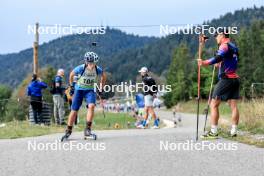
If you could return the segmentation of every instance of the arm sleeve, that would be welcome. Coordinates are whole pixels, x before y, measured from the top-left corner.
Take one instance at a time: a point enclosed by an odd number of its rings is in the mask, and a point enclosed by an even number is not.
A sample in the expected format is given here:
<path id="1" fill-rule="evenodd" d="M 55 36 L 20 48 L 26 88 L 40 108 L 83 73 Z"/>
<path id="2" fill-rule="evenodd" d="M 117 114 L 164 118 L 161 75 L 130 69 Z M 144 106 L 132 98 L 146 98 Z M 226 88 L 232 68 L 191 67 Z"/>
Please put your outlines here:
<path id="1" fill-rule="evenodd" d="M 221 62 L 223 60 L 224 56 L 228 50 L 228 48 L 227 44 L 224 44 L 220 45 L 220 46 L 217 52 L 216 51 L 216 56 L 204 61 L 205 64 L 207 65 L 211 65 Z"/>
<path id="2" fill-rule="evenodd" d="M 30 96 L 31 94 L 31 92 L 30 87 L 27 87 L 27 95 Z"/>
<path id="3" fill-rule="evenodd" d="M 84 66 L 85 65 L 82 65 L 78 66 L 73 69 L 74 75 L 76 75 L 81 74 L 82 70 L 83 72 Z"/>
<path id="4" fill-rule="evenodd" d="M 47 88 L 48 87 L 46 83 L 42 82 L 40 82 L 41 87 L 43 88 Z"/>
<path id="5" fill-rule="evenodd" d="M 61 77 L 57 76 L 56 75 L 55 82 L 56 83 L 61 83 Z"/>

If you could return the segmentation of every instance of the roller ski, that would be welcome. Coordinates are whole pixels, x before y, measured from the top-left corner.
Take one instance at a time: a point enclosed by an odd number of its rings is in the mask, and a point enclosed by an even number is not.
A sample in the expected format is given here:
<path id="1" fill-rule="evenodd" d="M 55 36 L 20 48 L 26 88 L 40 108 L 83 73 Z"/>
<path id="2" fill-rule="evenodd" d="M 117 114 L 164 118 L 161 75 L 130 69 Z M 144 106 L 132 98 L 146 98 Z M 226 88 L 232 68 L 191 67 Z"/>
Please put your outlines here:
<path id="1" fill-rule="evenodd" d="M 71 129 L 66 129 L 65 134 L 63 137 L 62 135 L 61 142 L 66 141 L 69 137 L 71 135 L 72 131 Z"/>
<path id="2" fill-rule="evenodd" d="M 91 132 L 91 129 L 87 128 L 84 130 L 84 140 L 92 139 L 93 140 L 97 140 L 97 135 L 96 134 Z"/>
<path id="3" fill-rule="evenodd" d="M 153 129 L 159 129 L 159 127 L 160 119 L 158 118 L 154 120 L 154 125 L 150 128 Z"/>
<path id="4" fill-rule="evenodd" d="M 200 137 L 201 139 L 206 140 L 212 140 L 219 139 L 218 133 L 214 133 L 210 131 L 208 132 L 207 132 L 201 136 Z"/>
<path id="5" fill-rule="evenodd" d="M 144 126 L 141 124 L 135 127 L 138 129 L 146 129 L 146 126 Z"/>
<path id="6" fill-rule="evenodd" d="M 137 127 L 137 129 L 144 129 L 148 128 L 148 120 L 143 120 Z"/>

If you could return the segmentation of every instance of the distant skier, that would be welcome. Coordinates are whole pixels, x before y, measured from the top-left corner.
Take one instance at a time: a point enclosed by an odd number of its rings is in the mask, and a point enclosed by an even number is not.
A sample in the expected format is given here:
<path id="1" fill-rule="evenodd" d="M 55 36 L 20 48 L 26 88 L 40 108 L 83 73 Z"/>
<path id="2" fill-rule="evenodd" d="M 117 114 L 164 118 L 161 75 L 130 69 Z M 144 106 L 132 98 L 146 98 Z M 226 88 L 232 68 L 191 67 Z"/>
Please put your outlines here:
<path id="1" fill-rule="evenodd" d="M 144 96 L 145 112 L 144 119 L 143 123 L 139 126 L 137 127 L 145 129 L 146 128 L 147 122 L 149 115 L 151 115 L 154 120 L 154 124 L 152 128 L 154 129 L 158 129 L 159 127 L 159 120 L 156 115 L 154 111 L 153 104 L 153 100 L 156 96 L 157 92 L 157 88 L 155 80 L 150 76 L 149 76 L 147 67 L 142 67 L 139 71 L 142 77 L 142 80 L 144 87 L 143 86 Z"/>
<path id="2" fill-rule="evenodd" d="M 106 75 L 102 69 L 102 68 L 96 65 L 99 59 L 97 54 L 93 52 L 87 52 L 84 56 L 84 64 L 77 66 L 70 74 L 70 78 L 69 83 L 70 81 L 72 91 L 70 92 L 74 92 L 72 103 L 71 110 L 68 120 L 67 129 L 66 129 L 64 138 L 68 138 L 71 135 L 74 121 L 80 108 L 82 104 L 83 98 L 86 101 L 88 110 L 86 118 L 86 126 L 84 130 L 84 137 L 88 137 L 92 135 L 91 131 L 92 123 L 94 115 L 94 111 L 96 100 L 96 87 L 95 85 L 100 78 L 98 94 L 101 95 L 106 79 Z M 77 79 L 76 84 L 74 84 L 74 77 Z"/>
<path id="3" fill-rule="evenodd" d="M 180 126 L 181 126 L 182 118 L 181 112 L 181 108 L 180 103 L 177 103 L 175 107 L 176 112 L 177 120 Z"/>
<path id="4" fill-rule="evenodd" d="M 180 127 L 182 119 L 181 117 L 180 110 L 180 105 L 178 102 L 173 110 L 173 117 L 174 127 L 175 127 L 179 124 Z"/>
<path id="5" fill-rule="evenodd" d="M 135 96 L 137 108 L 137 120 L 135 124 L 137 128 L 141 128 L 141 126 L 144 120 L 143 117 L 145 104 L 144 103 L 144 95 L 141 93 L 137 94 Z"/>
<path id="6" fill-rule="evenodd" d="M 175 129 L 177 126 L 177 120 L 176 115 L 176 111 L 177 110 L 173 109 L 173 118 L 172 118 Z"/>

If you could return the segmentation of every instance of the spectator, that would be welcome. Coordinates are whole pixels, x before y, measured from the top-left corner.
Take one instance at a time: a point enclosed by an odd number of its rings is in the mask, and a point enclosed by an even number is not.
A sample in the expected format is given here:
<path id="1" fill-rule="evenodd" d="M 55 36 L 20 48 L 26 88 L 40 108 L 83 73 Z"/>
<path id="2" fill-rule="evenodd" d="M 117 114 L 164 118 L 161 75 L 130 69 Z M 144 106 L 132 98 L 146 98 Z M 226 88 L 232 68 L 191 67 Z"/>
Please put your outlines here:
<path id="1" fill-rule="evenodd" d="M 38 79 L 36 74 L 33 74 L 31 83 L 28 86 L 27 91 L 27 95 L 30 96 L 30 103 L 33 111 L 33 115 L 35 124 L 43 124 L 42 111 L 42 89 L 43 89 L 47 88 L 47 84 L 43 82 L 39 79 Z"/>
<path id="2" fill-rule="evenodd" d="M 64 121 L 65 110 L 64 107 L 64 100 L 65 86 L 64 75 L 64 71 L 63 69 L 59 69 L 57 72 L 57 74 L 54 79 L 53 82 L 53 88 L 52 92 L 53 96 L 54 109 L 54 113 L 55 123 L 58 125 L 63 125 L 67 124 Z"/>

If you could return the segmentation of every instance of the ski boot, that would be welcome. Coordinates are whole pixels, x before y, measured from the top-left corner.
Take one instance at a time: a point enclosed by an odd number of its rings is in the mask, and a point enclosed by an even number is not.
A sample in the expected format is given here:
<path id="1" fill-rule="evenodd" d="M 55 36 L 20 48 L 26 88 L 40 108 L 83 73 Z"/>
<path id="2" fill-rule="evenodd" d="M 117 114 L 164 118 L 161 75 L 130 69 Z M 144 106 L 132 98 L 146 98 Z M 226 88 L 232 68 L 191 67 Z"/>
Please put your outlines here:
<path id="1" fill-rule="evenodd" d="M 201 139 L 208 140 L 218 139 L 219 137 L 218 138 L 218 133 L 213 133 L 210 131 L 206 133 L 201 136 Z"/>
<path id="2" fill-rule="evenodd" d="M 93 133 L 92 133 L 90 128 L 85 128 L 84 133 L 84 140 L 91 139 L 96 140 L 97 139 L 97 135 Z"/>
<path id="3" fill-rule="evenodd" d="M 237 137 L 237 131 L 235 131 L 231 130 L 230 133 L 230 137 L 233 137 L 231 138 L 236 137 Z"/>
<path id="4" fill-rule="evenodd" d="M 61 141 L 62 142 L 68 139 L 72 132 L 72 128 L 71 127 L 67 127 L 66 131 L 65 129 L 65 134 L 66 135 L 62 136 Z"/>
<path id="5" fill-rule="evenodd" d="M 159 122 L 160 122 L 159 118 L 158 118 L 154 120 L 154 124 L 152 128 L 153 129 L 159 129 Z"/>
<path id="6" fill-rule="evenodd" d="M 147 120 L 143 120 L 137 127 L 139 129 L 146 129 L 147 127 Z"/>

